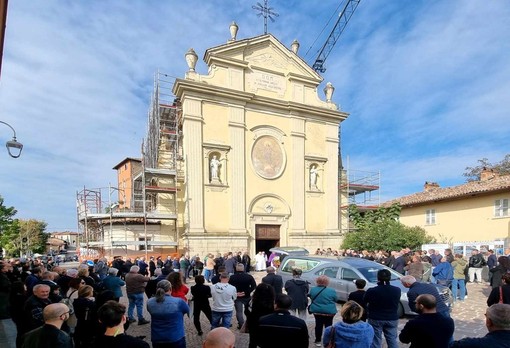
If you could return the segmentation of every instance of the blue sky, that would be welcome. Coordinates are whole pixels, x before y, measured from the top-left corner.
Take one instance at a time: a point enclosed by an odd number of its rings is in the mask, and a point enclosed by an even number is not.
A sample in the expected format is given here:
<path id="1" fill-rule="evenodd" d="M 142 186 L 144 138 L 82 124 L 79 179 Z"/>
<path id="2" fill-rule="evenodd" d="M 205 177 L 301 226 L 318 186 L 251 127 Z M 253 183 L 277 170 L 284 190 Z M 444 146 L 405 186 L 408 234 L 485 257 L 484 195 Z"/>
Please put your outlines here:
<path id="1" fill-rule="evenodd" d="M 229 36 L 228 26 L 234 19 L 240 26 L 238 40 L 263 34 L 263 22 L 250 7 L 257 2 L 241 0 L 135 1 L 93 0 L 89 1 L 22 0 L 9 2 L 0 91 L 0 119 L 11 124 L 25 147 L 20 159 L 12 159 L 0 148 L 0 192 L 6 204 L 17 208 L 19 218 L 35 218 L 48 222 L 48 231 L 77 230 L 76 191 L 116 184 L 116 177 L 112 167 L 126 157 L 138 157 L 146 126 L 146 117 L 154 72 L 159 69 L 174 77 L 183 77 L 187 67 L 183 55 L 192 46 L 199 55 L 198 72 L 206 74 L 207 68 L 201 59 L 207 48 L 225 43 Z M 498 0 L 482 3 L 474 0 L 454 1 L 362 0 L 356 12 L 327 60 L 323 83 L 331 81 L 336 89 L 332 100 L 352 115 L 342 125 L 342 153 L 345 166 L 352 170 L 381 172 L 381 201 L 420 191 L 425 181 L 436 181 L 443 186 L 462 184 L 464 168 L 485 157 L 496 163 L 510 150 L 510 119 L 508 104 L 510 97 L 510 7 L 508 1 Z M 318 36 L 341 2 L 333 1 L 274 0 L 269 3 L 279 15 L 275 23 L 269 22 L 269 31 L 288 47 L 295 38 L 301 43 L 300 55 L 311 64 L 327 34 Z M 10 141 L 10 130 L 0 124 L 0 142 Z"/>

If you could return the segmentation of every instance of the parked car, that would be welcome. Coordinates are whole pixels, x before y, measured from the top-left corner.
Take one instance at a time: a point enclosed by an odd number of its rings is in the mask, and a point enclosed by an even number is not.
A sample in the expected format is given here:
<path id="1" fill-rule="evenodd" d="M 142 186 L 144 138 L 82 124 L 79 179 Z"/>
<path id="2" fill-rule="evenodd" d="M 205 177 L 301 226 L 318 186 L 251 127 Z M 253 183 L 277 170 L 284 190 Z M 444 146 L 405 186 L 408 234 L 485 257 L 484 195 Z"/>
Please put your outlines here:
<path id="1" fill-rule="evenodd" d="M 418 314 L 410 310 L 408 302 L 407 293 L 408 289 L 403 286 L 400 280 L 401 274 L 387 267 L 376 262 L 360 258 L 348 257 L 326 257 L 304 256 L 287 256 L 276 273 L 282 276 L 284 283 L 288 280 L 292 278 L 292 269 L 297 268 L 302 269 L 302 274 L 301 279 L 311 282 L 312 287 L 316 285 L 315 281 L 318 276 L 325 275 L 330 278 L 330 287 L 335 289 L 339 302 L 346 302 L 348 298 L 349 293 L 355 291 L 356 287 L 354 283 L 355 279 L 363 279 L 367 281 L 366 289 L 377 285 L 377 274 L 379 270 L 386 269 L 390 271 L 391 275 L 391 284 L 400 288 L 402 292 L 399 309 L 399 316 L 408 315 L 415 315 Z M 453 298 L 449 288 L 441 285 L 434 284 L 443 300 L 451 309 L 453 305 Z"/>

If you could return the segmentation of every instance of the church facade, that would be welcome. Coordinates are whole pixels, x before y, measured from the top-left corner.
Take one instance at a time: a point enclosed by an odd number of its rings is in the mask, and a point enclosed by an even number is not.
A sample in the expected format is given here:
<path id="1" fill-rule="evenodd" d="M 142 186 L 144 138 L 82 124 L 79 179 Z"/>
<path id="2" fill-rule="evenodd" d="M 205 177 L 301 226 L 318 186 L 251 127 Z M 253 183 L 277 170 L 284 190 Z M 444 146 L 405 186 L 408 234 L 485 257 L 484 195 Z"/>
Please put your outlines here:
<path id="1" fill-rule="evenodd" d="M 184 79 L 175 80 L 173 92 L 180 101 L 182 109 L 180 121 L 182 125 L 182 158 L 185 164 L 183 179 L 177 183 L 180 216 L 177 223 L 180 248 L 199 254 L 244 250 L 253 255 L 260 250 L 267 250 L 274 246 L 303 246 L 311 251 L 317 248 L 338 247 L 341 241 L 339 222 L 339 124 L 349 116 L 338 109 L 331 99 L 334 89 L 329 82 L 325 88 L 325 101 L 319 97 L 318 88 L 323 79 L 298 56 L 298 45 L 295 41 L 289 49 L 270 34 L 240 40 L 236 40 L 236 28 L 231 28 L 232 37 L 226 44 L 211 48 L 205 52 L 204 59 L 209 71 L 203 75 L 195 72 L 196 54 L 191 49 L 186 56 L 189 68 Z"/>

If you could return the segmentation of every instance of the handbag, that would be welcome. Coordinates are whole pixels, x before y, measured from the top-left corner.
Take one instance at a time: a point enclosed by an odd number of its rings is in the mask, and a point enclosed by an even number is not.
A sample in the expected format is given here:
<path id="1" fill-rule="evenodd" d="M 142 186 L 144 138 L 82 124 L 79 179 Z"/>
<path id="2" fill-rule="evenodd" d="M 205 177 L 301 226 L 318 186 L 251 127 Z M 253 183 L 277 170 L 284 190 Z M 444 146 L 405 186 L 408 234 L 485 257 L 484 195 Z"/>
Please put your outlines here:
<path id="1" fill-rule="evenodd" d="M 325 347 L 326 348 L 334 348 L 336 347 L 335 336 L 335 328 L 336 327 L 332 326 L 331 327 L 330 335 L 328 343 Z"/>
<path id="2" fill-rule="evenodd" d="M 318 297 L 323 290 L 325 290 L 326 287 L 323 287 L 311 300 L 310 304 L 307 306 L 307 310 L 309 314 L 313 314 L 312 313 L 310 309 L 311 305 L 312 305 L 314 300 Z"/>
<path id="3" fill-rule="evenodd" d="M 503 298 L 502 286 L 500 286 L 499 289 L 499 301 L 498 303 L 502 304 L 504 303 Z"/>

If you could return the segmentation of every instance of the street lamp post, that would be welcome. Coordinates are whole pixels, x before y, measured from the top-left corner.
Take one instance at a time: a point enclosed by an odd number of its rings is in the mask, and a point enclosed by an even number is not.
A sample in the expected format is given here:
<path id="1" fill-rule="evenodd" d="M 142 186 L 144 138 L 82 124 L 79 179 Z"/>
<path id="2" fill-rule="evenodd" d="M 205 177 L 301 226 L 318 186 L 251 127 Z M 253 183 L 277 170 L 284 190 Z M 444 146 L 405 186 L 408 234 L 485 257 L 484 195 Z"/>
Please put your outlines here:
<path id="1" fill-rule="evenodd" d="M 9 127 L 13 132 L 13 136 L 12 140 L 6 142 L 6 147 L 10 156 L 14 158 L 16 158 L 20 157 L 23 148 L 23 144 L 22 144 L 16 140 L 16 132 L 12 126 L 7 123 L 3 121 L 0 121 L 0 123 L 1 123 Z"/>

